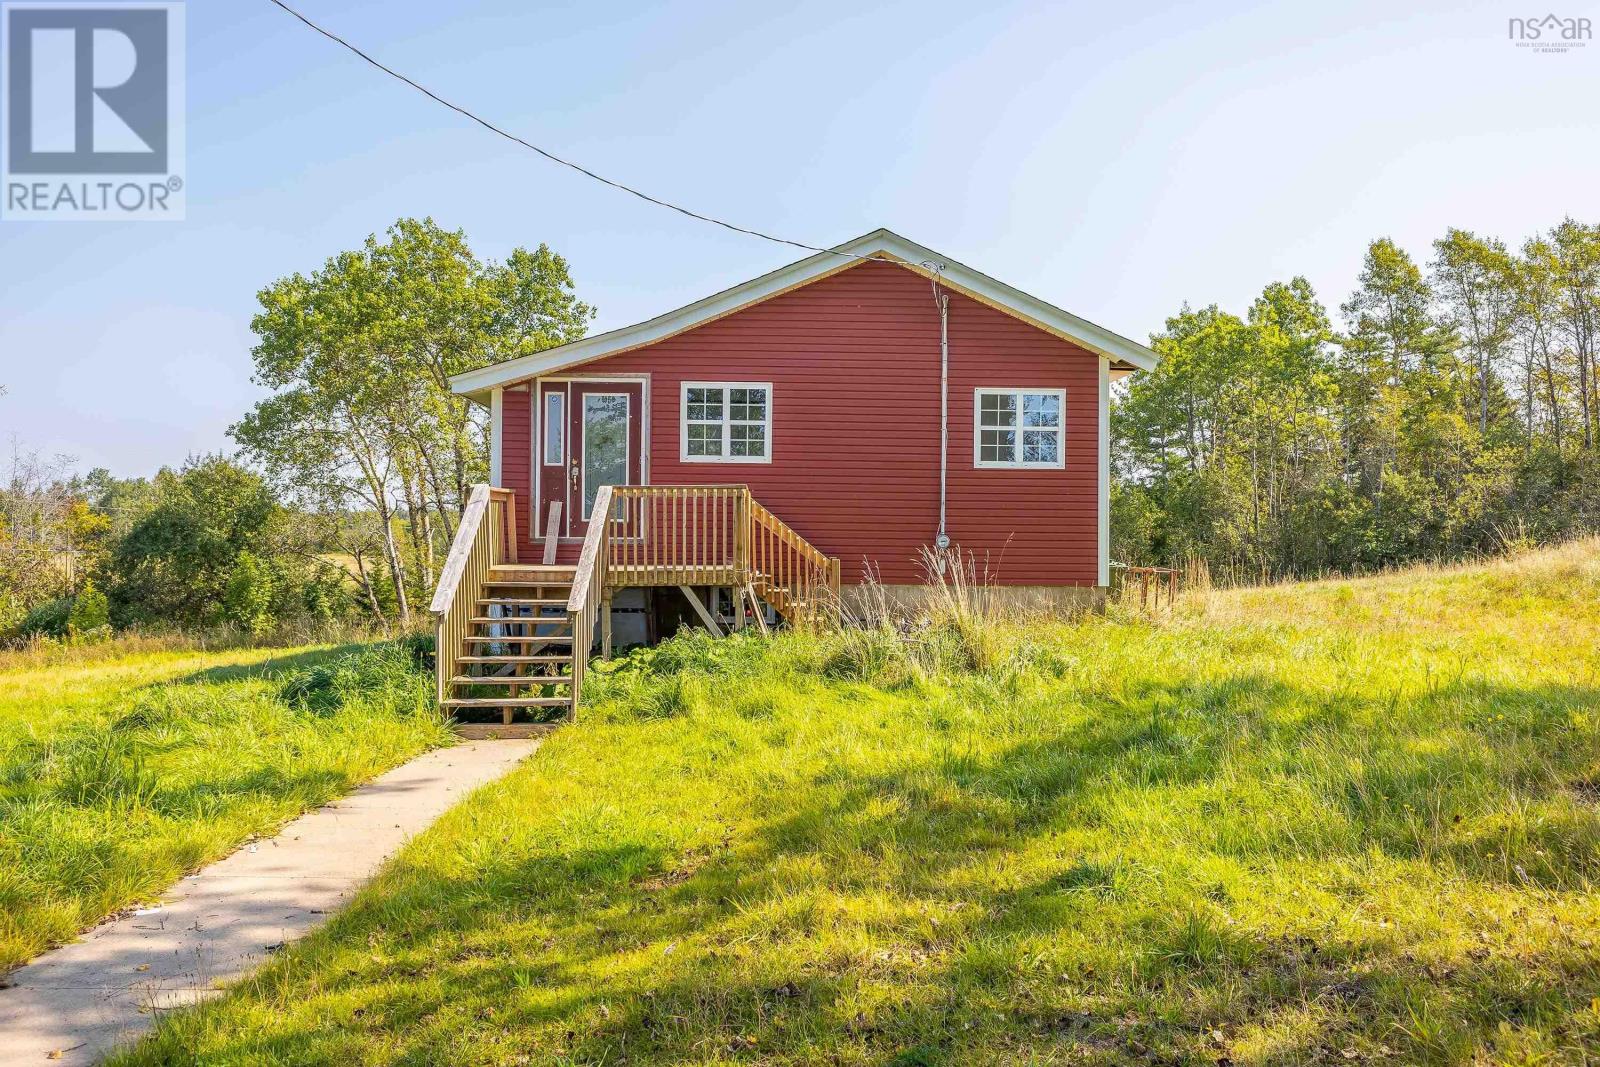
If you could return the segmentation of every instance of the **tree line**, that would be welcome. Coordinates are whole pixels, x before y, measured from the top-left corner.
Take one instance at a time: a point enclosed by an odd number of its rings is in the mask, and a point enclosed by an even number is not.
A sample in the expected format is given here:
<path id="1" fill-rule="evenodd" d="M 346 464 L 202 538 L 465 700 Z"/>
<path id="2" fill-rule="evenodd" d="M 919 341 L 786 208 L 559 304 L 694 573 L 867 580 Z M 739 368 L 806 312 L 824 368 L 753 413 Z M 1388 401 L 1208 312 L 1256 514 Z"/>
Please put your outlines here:
<path id="1" fill-rule="evenodd" d="M 1131 378 L 1113 404 L 1113 556 L 1123 562 L 1180 565 L 1201 559 L 1216 573 L 1240 580 L 1365 571 L 1415 560 L 1452 558 L 1593 532 L 1600 524 L 1600 228 L 1569 219 L 1513 248 L 1496 238 L 1452 228 L 1436 241 L 1422 264 L 1387 237 L 1370 242 L 1355 290 L 1340 307 L 1337 328 L 1304 277 L 1268 285 L 1242 317 L 1214 306 L 1182 309 L 1152 341 L 1163 358 L 1158 370 Z"/>
<path id="2" fill-rule="evenodd" d="M 104 470 L 73 476 L 65 463 L 15 451 L 10 477 L 0 489 L 0 638 L 78 632 L 91 625 L 235 626 L 260 634 L 297 621 L 348 620 L 407 627 L 431 591 L 471 485 L 487 478 L 487 414 L 450 392 L 447 379 L 456 374 L 582 337 L 594 311 L 576 297 L 567 262 L 547 247 L 514 249 L 502 262 L 477 257 L 462 232 L 444 230 L 431 220 L 402 219 L 358 249 L 335 255 L 314 272 L 281 278 L 261 290 L 253 322 L 255 381 L 272 392 L 229 429 L 238 455 L 197 457 L 148 479 L 116 479 Z"/>

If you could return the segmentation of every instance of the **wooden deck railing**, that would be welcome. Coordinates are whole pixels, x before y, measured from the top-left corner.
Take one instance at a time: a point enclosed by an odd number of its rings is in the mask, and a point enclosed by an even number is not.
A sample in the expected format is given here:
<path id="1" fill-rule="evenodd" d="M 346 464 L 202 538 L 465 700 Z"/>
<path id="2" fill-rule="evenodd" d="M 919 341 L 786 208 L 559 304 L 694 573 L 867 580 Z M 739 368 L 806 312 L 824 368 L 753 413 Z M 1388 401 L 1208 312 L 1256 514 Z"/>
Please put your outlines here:
<path id="1" fill-rule="evenodd" d="M 1175 604 L 1181 573 L 1178 569 L 1163 567 L 1116 565 L 1121 572 L 1123 596 L 1130 596 L 1130 583 L 1137 581 L 1139 588 L 1139 605 L 1141 612 L 1153 607 L 1159 609 L 1164 591 L 1169 610 Z"/>
<path id="2" fill-rule="evenodd" d="M 758 594 L 790 619 L 833 611 L 834 604 L 823 602 L 821 594 L 826 591 L 837 599 L 840 581 L 840 564 L 837 558 L 827 556 L 796 533 L 779 518 L 757 502 L 750 500 L 749 559 L 750 580 Z"/>
<path id="3" fill-rule="evenodd" d="M 730 586 L 742 591 L 747 585 L 789 619 L 799 611 L 822 606 L 821 592 L 838 593 L 840 562 L 817 549 L 751 496 L 748 486 L 712 486 L 617 486 L 605 512 L 597 506 L 591 517 L 590 530 L 603 520 L 609 528 L 605 566 L 606 588 L 633 586 Z"/>
<path id="4" fill-rule="evenodd" d="M 741 486 L 616 486 L 610 524 L 608 571 L 613 577 L 612 585 L 728 585 L 740 583 L 747 556 L 747 536 L 751 500 L 748 488 Z"/>
<path id="5" fill-rule="evenodd" d="M 746 486 L 618 486 L 599 489 L 572 577 L 566 613 L 571 626 L 571 715 L 576 716 L 598 621 L 606 618 L 613 590 L 630 586 L 722 586 L 735 588 L 737 598 L 756 595 L 793 622 L 834 610 L 824 591 L 838 594 L 840 562 L 817 549 L 754 499 Z M 460 675 L 462 648 L 492 567 L 518 562 L 513 491 L 479 484 L 472 490 L 431 606 L 435 621 L 439 700 L 446 701 L 450 679 Z"/>
<path id="6" fill-rule="evenodd" d="M 447 697 L 448 679 L 458 674 L 459 656 L 481 590 L 491 566 L 517 562 L 513 492 L 479 483 L 472 489 L 448 557 L 442 569 L 430 609 L 435 621 L 438 698 L 442 703 Z"/>

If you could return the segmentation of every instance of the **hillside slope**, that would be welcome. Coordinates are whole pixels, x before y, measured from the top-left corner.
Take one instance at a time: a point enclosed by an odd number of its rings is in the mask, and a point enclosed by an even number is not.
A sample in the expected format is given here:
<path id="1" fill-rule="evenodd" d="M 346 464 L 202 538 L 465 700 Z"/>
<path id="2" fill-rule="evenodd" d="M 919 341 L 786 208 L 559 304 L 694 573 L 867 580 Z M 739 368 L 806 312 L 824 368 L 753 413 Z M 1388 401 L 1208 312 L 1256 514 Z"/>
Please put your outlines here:
<path id="1" fill-rule="evenodd" d="M 395 648 L 204 649 L 185 639 L 130 638 L 104 644 L 0 654 L 0 974 L 127 906 L 156 900 L 180 877 L 419 753 L 451 739 L 432 706 L 432 681 Z"/>
<path id="2" fill-rule="evenodd" d="M 344 915 L 245 987 L 200 1011 L 177 1016 L 125 1062 L 672 1064 L 1587 1063 L 1600 1056 L 1600 610 L 1600 546 L 1590 542 L 1479 566 L 1198 596 L 1165 622 L 1108 619 L 1004 629 L 958 624 L 914 633 L 679 640 L 595 676 L 597 701 L 582 724 L 555 735 L 525 770 L 470 800 L 421 838 Z"/>

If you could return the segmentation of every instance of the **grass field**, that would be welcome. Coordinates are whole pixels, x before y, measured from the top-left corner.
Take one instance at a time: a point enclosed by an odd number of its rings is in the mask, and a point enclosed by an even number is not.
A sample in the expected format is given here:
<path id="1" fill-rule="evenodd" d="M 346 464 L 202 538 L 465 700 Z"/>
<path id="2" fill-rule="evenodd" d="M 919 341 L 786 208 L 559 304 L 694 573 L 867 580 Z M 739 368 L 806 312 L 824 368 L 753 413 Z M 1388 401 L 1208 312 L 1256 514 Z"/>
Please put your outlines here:
<path id="1" fill-rule="evenodd" d="M 188 641 L 135 640 L 96 646 L 0 655 L 0 973 L 123 907 L 155 898 L 183 874 L 420 751 L 446 741 L 447 731 L 432 708 L 430 676 L 394 647 L 202 650 Z"/>
<path id="2" fill-rule="evenodd" d="M 555 735 L 526 767 L 460 806 L 416 842 L 343 915 L 216 1003 L 172 1018 L 120 1064 L 990 1064 L 1595 1063 L 1600 1052 L 1600 545 L 1590 542 L 1482 566 L 1192 597 L 1170 621 L 1105 620 L 999 628 L 966 622 L 915 632 L 676 641 L 595 676 L 585 721 Z"/>

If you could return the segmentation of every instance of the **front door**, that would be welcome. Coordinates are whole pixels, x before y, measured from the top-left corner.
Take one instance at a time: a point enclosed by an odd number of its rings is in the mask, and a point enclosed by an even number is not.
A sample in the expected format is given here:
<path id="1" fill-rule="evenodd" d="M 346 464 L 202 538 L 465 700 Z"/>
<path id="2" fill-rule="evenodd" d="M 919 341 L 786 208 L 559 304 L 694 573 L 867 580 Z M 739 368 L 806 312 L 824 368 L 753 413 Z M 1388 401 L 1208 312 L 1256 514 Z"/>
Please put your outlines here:
<path id="1" fill-rule="evenodd" d="M 642 416 L 643 386 L 641 382 L 576 381 L 570 382 L 569 427 L 570 454 L 565 508 L 569 537 L 584 537 L 599 487 L 606 485 L 640 484 L 642 480 Z"/>

